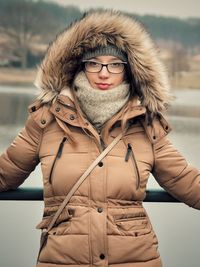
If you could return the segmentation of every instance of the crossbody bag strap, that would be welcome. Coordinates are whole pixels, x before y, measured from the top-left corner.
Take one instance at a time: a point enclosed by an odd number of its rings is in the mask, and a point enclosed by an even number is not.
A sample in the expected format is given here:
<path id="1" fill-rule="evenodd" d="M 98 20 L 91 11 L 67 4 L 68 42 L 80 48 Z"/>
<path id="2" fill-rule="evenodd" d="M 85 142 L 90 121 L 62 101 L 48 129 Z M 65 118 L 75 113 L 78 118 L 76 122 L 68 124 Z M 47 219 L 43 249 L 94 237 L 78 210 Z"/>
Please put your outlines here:
<path id="1" fill-rule="evenodd" d="M 57 211 L 51 221 L 47 228 L 46 232 L 48 233 L 53 227 L 56 221 L 63 210 L 75 192 L 87 177 L 90 173 L 95 167 L 108 153 L 119 141 L 122 137 L 124 133 L 120 133 L 109 145 L 92 163 L 79 179 L 74 185 L 62 203 L 59 207 Z M 127 129 L 126 127 L 125 132 Z"/>
<path id="2" fill-rule="evenodd" d="M 42 249 L 44 245 L 45 245 L 47 241 L 48 233 L 53 227 L 56 221 L 67 204 L 75 192 L 87 177 L 90 173 L 95 167 L 108 153 L 119 141 L 122 137 L 125 132 L 127 131 L 128 127 L 128 125 L 125 129 L 124 133 L 120 133 L 111 143 L 92 163 L 84 173 L 75 184 L 67 195 L 63 202 L 62 203 L 59 207 L 54 216 L 50 222 L 46 230 L 47 231 L 43 231 L 41 236 L 40 247 L 38 255 L 37 262 L 39 261 L 39 257 Z"/>

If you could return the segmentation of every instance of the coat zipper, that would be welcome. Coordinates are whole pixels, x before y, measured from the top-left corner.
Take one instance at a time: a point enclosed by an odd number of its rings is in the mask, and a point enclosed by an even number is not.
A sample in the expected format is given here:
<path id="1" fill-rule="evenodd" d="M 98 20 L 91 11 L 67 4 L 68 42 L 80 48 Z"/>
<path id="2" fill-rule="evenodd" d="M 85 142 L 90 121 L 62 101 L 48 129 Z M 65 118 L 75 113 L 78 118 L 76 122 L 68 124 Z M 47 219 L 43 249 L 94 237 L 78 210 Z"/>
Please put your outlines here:
<path id="1" fill-rule="evenodd" d="M 106 147 L 106 146 L 101 136 L 100 137 L 100 145 L 101 143 L 100 148 L 102 149 L 100 149 L 102 153 L 105 149 Z"/>
<path id="2" fill-rule="evenodd" d="M 140 176 L 139 171 L 136 160 L 132 147 L 130 143 L 128 143 L 127 150 L 125 157 L 125 160 L 127 163 L 131 154 L 131 157 L 135 171 L 136 175 L 137 183 L 136 190 L 138 190 L 140 186 Z"/>
<path id="3" fill-rule="evenodd" d="M 68 138 L 64 137 L 63 138 L 60 144 L 56 155 L 53 162 L 50 173 L 49 178 L 49 182 L 51 185 L 52 181 L 52 175 L 55 164 L 58 158 L 59 159 L 61 157 L 64 145 L 64 144 L 67 139 Z"/>

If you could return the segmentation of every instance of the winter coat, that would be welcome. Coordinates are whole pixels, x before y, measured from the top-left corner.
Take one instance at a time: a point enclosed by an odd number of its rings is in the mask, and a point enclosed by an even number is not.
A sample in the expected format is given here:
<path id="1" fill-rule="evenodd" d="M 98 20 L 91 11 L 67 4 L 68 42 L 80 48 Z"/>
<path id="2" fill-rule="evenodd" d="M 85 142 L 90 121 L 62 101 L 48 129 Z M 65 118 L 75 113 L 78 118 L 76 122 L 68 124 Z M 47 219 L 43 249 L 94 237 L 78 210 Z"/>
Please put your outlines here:
<path id="1" fill-rule="evenodd" d="M 43 175 L 44 193 L 44 217 L 37 227 L 42 230 L 46 229 L 53 215 L 77 180 L 102 151 L 102 143 L 109 144 L 121 131 L 120 122 L 125 118 L 130 127 L 120 141 L 94 169 L 72 197 L 69 203 L 56 222 L 40 255 L 37 267 L 59 267 L 63 266 L 78 267 L 100 266 L 119 267 L 161 267 L 162 265 L 158 249 L 158 242 L 147 214 L 142 204 L 149 175 L 151 172 L 162 187 L 179 200 L 196 209 L 200 209 L 200 172 L 189 165 L 183 157 L 173 146 L 168 139 L 167 135 L 171 129 L 161 112 L 168 101 L 167 82 L 163 68 L 156 55 L 156 51 L 152 42 L 140 24 L 131 18 L 116 12 L 108 11 L 101 12 L 97 11 L 89 14 L 66 29 L 50 46 L 39 70 L 37 81 L 37 85 L 42 91 L 39 99 L 29 107 L 30 114 L 25 126 L 7 150 L 0 158 L 0 191 L 18 188 L 40 162 Z M 129 101 L 125 107 L 107 122 L 101 133 L 97 132 L 91 123 L 84 117 L 82 128 L 80 124 L 82 115 L 74 100 L 72 90 L 72 82 L 82 54 L 86 49 L 97 46 L 97 42 L 104 44 L 108 41 L 116 45 L 127 52 L 132 72 L 139 89 L 136 96 Z M 156 114 L 152 123 L 148 123 L 147 116 L 150 111 Z"/>

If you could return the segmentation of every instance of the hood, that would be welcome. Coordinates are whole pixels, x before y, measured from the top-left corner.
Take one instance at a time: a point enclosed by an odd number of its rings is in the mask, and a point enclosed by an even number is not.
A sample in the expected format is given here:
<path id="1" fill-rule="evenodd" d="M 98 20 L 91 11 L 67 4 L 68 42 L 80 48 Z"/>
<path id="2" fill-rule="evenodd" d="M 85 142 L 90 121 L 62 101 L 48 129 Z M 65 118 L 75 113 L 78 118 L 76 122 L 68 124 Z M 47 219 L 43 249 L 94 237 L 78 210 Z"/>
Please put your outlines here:
<path id="1" fill-rule="evenodd" d="M 162 111 L 169 104 L 170 96 L 168 89 L 168 80 L 163 66 L 158 57 L 156 47 L 147 32 L 139 22 L 129 16 L 117 11 L 107 10 L 102 11 L 93 11 L 86 14 L 79 20 L 72 24 L 60 34 L 57 37 L 50 45 L 38 71 L 35 84 L 40 90 L 39 99 L 45 103 L 52 101 L 62 90 L 72 86 L 75 75 L 80 66 L 82 56 L 84 52 L 99 45 L 113 44 L 127 53 L 131 74 L 135 78 L 134 87 L 137 87 L 137 93 L 140 99 L 141 104 L 147 108 L 151 112 L 156 113 Z"/>

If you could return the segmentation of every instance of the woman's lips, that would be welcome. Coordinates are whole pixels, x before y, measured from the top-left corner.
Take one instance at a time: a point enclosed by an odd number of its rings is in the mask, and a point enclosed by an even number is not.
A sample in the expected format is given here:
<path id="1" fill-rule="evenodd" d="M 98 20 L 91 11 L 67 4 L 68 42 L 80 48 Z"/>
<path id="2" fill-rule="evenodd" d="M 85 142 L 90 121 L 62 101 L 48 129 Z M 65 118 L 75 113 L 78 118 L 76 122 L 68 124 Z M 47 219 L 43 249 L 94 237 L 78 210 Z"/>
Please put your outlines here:
<path id="1" fill-rule="evenodd" d="M 111 85 L 112 84 L 102 83 L 96 83 L 96 86 L 100 89 L 104 90 L 108 89 Z"/>

